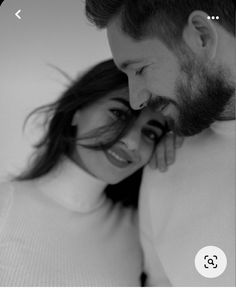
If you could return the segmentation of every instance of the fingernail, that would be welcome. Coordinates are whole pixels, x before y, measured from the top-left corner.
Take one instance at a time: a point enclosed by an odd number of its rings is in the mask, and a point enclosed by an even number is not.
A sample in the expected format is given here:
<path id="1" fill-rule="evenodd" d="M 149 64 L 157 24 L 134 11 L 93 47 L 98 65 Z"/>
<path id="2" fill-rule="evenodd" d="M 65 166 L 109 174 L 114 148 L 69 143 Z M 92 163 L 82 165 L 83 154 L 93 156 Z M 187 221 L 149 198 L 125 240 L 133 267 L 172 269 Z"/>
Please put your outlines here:
<path id="1" fill-rule="evenodd" d="M 175 144 L 175 148 L 180 148 L 182 146 L 182 142 L 176 142 Z"/>
<path id="2" fill-rule="evenodd" d="M 167 164 L 173 164 L 175 162 L 176 156 L 174 155 L 169 157 L 168 156 Z"/>
<path id="3" fill-rule="evenodd" d="M 174 132 L 172 131 L 170 131 L 166 134 L 170 135 L 174 135 Z"/>
<path id="4" fill-rule="evenodd" d="M 151 169 L 155 169 L 155 166 L 151 163 L 148 164 L 148 165 Z"/>

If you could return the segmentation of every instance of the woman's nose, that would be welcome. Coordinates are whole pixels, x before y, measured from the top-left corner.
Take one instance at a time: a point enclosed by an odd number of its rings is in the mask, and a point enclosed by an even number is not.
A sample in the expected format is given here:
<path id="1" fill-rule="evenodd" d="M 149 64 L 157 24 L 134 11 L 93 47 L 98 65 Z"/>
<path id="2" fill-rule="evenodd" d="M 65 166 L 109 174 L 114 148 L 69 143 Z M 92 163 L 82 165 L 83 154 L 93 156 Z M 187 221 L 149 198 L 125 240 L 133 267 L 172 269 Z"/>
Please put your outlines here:
<path id="1" fill-rule="evenodd" d="M 132 151 L 133 152 L 137 152 L 140 144 L 140 134 L 138 129 L 133 127 L 133 128 L 129 130 L 129 132 L 120 140 L 124 143 L 128 150 Z"/>

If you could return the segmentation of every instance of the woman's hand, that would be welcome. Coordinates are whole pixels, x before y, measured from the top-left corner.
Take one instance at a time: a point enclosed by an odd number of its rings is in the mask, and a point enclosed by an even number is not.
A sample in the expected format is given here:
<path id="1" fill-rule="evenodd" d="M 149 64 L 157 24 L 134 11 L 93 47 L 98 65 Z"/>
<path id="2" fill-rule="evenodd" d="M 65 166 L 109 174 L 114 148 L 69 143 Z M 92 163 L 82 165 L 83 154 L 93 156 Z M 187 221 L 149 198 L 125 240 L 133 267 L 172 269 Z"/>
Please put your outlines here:
<path id="1" fill-rule="evenodd" d="M 152 169 L 156 169 L 157 168 L 162 172 L 166 171 L 169 165 L 173 164 L 175 160 L 176 150 L 178 148 L 182 146 L 184 138 L 175 134 L 174 131 L 169 131 L 162 139 L 157 146 L 155 151 L 149 164 L 149 165 Z"/>

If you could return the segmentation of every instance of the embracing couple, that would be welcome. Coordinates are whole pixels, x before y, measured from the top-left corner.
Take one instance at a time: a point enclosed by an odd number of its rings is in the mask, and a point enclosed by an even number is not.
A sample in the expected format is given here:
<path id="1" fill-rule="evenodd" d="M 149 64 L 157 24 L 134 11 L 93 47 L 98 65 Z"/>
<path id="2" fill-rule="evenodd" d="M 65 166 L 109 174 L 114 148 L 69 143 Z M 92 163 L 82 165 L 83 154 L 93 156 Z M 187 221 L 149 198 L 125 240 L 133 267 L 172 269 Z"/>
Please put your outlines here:
<path id="1" fill-rule="evenodd" d="M 42 107 L 32 113 L 42 112 L 46 114 L 44 135 L 36 146 L 34 158 L 24 172 L 12 180 L 1 185 L 0 192 L 0 286 L 137 286 L 141 284 L 147 286 L 235 286 L 235 80 L 236 74 L 234 1 L 148 0 L 86 0 L 86 15 L 98 28 L 106 28 L 113 59 L 97 64 L 75 80 L 56 102 Z M 183 146 L 178 151 L 175 163 L 165 172 L 166 167 L 174 161 L 175 150 L 186 136 Z M 212 269 L 212 263 L 219 266 L 218 273 Z"/>

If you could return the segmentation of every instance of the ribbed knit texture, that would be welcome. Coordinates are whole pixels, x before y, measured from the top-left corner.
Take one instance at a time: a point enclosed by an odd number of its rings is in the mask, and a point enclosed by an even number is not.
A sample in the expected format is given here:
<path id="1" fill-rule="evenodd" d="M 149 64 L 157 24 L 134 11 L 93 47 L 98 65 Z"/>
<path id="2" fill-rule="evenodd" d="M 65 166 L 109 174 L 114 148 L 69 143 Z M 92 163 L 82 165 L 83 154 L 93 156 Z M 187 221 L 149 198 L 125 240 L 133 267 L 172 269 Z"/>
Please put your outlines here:
<path id="1" fill-rule="evenodd" d="M 78 175 L 80 171 L 70 162 L 66 161 L 62 169 L 44 178 L 32 181 L 7 183 L 1 185 L 0 190 L 0 286 L 124 286 L 138 286 L 141 269 L 141 254 L 135 220 L 135 214 L 131 211 L 118 206 L 114 206 L 99 193 L 89 193 L 94 185 L 100 190 L 99 182 L 83 173 L 82 176 Z M 88 201 L 86 205 L 86 196 L 84 192 L 88 191 Z M 63 200 L 64 195 L 73 199 Z"/>

